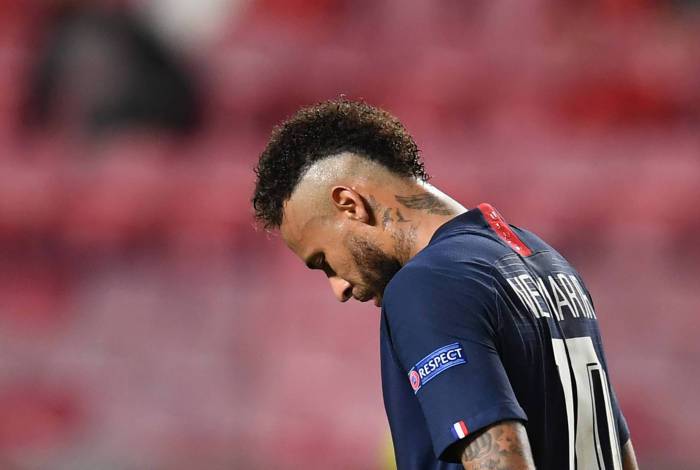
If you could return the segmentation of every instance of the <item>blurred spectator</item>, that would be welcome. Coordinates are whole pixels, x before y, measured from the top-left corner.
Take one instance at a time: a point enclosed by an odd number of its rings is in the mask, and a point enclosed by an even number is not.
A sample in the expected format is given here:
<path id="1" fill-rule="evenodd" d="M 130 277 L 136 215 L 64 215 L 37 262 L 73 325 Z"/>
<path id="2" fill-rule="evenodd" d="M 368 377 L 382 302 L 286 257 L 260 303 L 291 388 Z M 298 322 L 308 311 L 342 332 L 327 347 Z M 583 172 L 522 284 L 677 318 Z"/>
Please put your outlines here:
<path id="1" fill-rule="evenodd" d="M 58 128 L 76 134 L 99 135 L 105 132 L 131 128 L 151 128 L 181 133 L 194 130 L 200 122 L 201 110 L 193 78 L 164 44 L 128 11 L 122 8 L 108 8 L 85 1 L 65 1 L 54 6 L 43 42 L 40 46 L 36 65 L 30 80 L 30 88 L 26 108 L 26 125 L 35 128 Z"/>

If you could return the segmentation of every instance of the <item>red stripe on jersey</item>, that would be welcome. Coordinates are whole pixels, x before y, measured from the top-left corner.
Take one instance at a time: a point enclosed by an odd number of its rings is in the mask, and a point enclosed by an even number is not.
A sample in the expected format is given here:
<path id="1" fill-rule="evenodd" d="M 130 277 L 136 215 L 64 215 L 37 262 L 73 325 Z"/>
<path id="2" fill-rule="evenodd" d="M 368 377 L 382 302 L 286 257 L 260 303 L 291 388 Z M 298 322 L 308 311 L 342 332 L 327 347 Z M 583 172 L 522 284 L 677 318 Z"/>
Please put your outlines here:
<path id="1" fill-rule="evenodd" d="M 465 435 L 465 436 L 469 434 L 468 428 L 464 422 L 465 421 L 460 421 L 459 424 L 461 428 Z"/>
<path id="2" fill-rule="evenodd" d="M 510 246 L 510 248 L 520 255 L 526 257 L 531 255 L 532 251 L 519 238 L 502 217 L 489 203 L 481 203 L 478 207 L 483 214 L 490 226 L 499 237 Z"/>

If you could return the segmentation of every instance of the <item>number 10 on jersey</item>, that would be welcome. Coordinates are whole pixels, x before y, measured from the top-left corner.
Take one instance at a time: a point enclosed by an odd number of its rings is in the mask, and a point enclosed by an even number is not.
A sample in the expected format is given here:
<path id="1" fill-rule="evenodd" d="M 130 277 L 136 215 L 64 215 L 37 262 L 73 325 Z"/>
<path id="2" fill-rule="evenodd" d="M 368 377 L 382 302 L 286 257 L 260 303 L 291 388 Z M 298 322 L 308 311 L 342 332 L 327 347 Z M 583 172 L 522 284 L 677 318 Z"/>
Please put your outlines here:
<path id="1" fill-rule="evenodd" d="M 567 414 L 569 443 L 569 470 L 581 469 L 622 470 L 619 442 L 606 374 L 599 360 L 590 337 L 552 339 L 555 359 L 563 389 Z M 576 407 L 574 407 L 574 397 L 576 397 Z"/>

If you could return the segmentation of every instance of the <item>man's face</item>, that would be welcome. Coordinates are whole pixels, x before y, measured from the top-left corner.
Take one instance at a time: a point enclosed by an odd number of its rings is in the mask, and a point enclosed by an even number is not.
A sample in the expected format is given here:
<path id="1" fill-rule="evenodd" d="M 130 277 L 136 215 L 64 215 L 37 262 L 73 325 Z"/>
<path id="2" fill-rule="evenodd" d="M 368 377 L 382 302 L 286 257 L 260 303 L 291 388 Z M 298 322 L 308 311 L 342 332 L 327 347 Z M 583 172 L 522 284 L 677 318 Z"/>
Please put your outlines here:
<path id="1" fill-rule="evenodd" d="M 381 232 L 374 227 L 359 221 L 335 219 L 331 216 L 310 218 L 303 210 L 296 210 L 288 205 L 281 229 L 282 236 L 287 244 L 310 268 L 323 270 L 328 278 L 334 293 L 339 300 L 344 302 L 352 297 L 362 302 L 374 299 L 375 305 L 380 306 L 386 285 L 401 267 L 399 261 L 382 247 Z"/>

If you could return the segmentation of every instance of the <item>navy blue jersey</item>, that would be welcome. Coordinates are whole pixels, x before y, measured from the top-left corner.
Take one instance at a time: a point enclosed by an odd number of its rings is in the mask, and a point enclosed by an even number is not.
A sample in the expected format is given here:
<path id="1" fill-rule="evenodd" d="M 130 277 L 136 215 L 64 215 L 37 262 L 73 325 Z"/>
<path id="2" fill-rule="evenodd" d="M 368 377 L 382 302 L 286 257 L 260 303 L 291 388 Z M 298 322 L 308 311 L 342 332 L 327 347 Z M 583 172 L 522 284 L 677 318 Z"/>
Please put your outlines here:
<path id="1" fill-rule="evenodd" d="M 388 284 L 382 304 L 381 351 L 384 401 L 393 438 L 398 469 L 460 469 L 454 444 L 471 434 L 502 420 L 519 420 L 525 424 L 537 470 L 560 470 L 621 469 L 621 448 L 630 436 L 610 383 L 593 301 L 580 276 L 560 254 L 532 233 L 507 225 L 492 207 L 484 203 L 441 226 L 424 249 L 411 259 Z"/>

